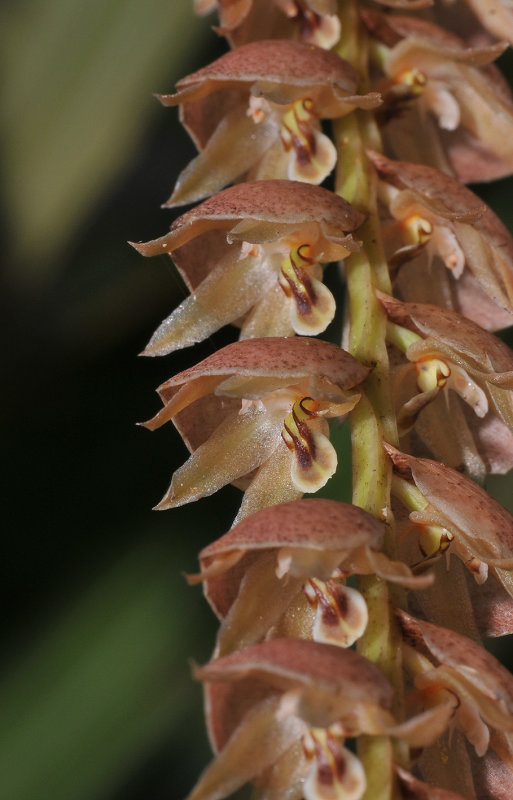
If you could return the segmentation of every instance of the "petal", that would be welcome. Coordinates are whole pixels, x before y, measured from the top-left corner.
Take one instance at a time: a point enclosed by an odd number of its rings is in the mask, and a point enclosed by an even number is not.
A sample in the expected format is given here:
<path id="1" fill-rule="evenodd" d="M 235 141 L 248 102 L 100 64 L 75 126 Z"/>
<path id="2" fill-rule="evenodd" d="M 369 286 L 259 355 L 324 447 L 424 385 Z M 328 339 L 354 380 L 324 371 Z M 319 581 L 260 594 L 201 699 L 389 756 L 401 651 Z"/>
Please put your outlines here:
<path id="1" fill-rule="evenodd" d="M 276 715 L 278 700 L 272 697 L 249 710 L 242 722 L 230 738 L 220 753 L 203 774 L 187 800 L 219 800 L 231 794 L 271 765 L 293 745 L 305 730 L 304 724 L 299 720 L 291 716 L 284 718 L 277 722 Z"/>
<path id="2" fill-rule="evenodd" d="M 262 553 L 246 570 L 240 585 L 238 595 L 221 625 L 218 635 L 215 656 L 223 656 L 264 639 L 271 629 L 285 612 L 295 596 L 301 591 L 301 582 L 292 579 L 279 580 L 276 575 L 274 554 Z"/>
<path id="3" fill-rule="evenodd" d="M 393 691 L 390 683 L 380 670 L 372 663 L 352 650 L 300 639 L 274 639 L 253 645 L 243 650 L 213 661 L 195 671 L 197 679 L 211 681 L 236 681 L 252 677 L 282 691 L 299 689 L 302 695 L 306 689 L 312 692 L 312 699 L 317 693 L 328 692 L 334 701 L 339 699 L 347 705 L 349 699 L 353 708 L 361 703 L 388 706 L 392 702 Z"/>
<path id="4" fill-rule="evenodd" d="M 262 155 L 278 134 L 277 124 L 271 116 L 257 126 L 244 110 L 235 109 L 222 120 L 210 138 L 205 148 L 182 172 L 178 178 L 175 190 L 164 206 L 171 207 L 192 203 L 218 191 L 244 174 Z"/>
<path id="5" fill-rule="evenodd" d="M 280 438 L 272 455 L 259 469 L 245 492 L 239 511 L 234 521 L 234 525 L 238 523 L 247 517 L 266 507 L 298 499 L 302 493 L 293 483 L 291 477 L 291 455 L 280 436 Z"/>
<path id="6" fill-rule="evenodd" d="M 230 482 L 247 474 L 270 457 L 280 441 L 280 426 L 264 411 L 253 410 L 226 418 L 205 443 L 195 451 L 184 465 L 175 472 L 170 486 L 166 494 L 156 508 L 160 510 L 176 507 L 211 494 Z"/>
<path id="7" fill-rule="evenodd" d="M 235 320 L 247 312 L 250 307 L 259 300 L 275 273 L 266 260 L 258 257 L 248 257 L 238 261 L 236 250 L 233 254 L 229 252 L 200 285 L 157 329 L 144 351 L 143 355 L 164 355 L 203 340 L 223 326 Z"/>

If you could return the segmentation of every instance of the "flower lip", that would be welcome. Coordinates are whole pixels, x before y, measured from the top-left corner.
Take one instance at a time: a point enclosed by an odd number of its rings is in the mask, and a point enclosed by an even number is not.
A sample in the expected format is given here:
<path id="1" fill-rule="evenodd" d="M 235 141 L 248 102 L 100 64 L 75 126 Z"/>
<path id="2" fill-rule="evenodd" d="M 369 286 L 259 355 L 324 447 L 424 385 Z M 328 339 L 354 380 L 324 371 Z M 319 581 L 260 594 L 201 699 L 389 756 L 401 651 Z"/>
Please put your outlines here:
<path id="1" fill-rule="evenodd" d="M 208 230 L 223 228 L 230 229 L 237 220 L 254 220 L 258 222 L 275 223 L 279 226 L 290 226 L 291 230 L 309 223 L 318 223 L 326 239 L 336 243 L 343 242 L 346 249 L 356 249 L 358 244 L 344 234 L 357 228 L 364 220 L 364 216 L 339 196 L 321 187 L 296 181 L 276 180 L 264 180 L 237 184 L 219 192 L 179 217 L 172 225 L 169 234 L 147 243 L 129 243 L 139 252 L 146 256 L 172 252 Z M 277 228 L 277 239 L 283 234 L 282 230 Z M 251 242 L 251 234 L 249 230 L 245 235 Z"/>

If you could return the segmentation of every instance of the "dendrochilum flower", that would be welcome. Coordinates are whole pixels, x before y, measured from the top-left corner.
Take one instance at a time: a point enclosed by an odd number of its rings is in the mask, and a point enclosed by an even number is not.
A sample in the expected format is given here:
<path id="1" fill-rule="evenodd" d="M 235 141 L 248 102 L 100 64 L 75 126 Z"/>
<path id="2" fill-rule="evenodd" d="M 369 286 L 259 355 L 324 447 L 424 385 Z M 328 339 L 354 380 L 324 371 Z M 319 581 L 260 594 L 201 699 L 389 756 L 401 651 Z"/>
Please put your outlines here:
<path id="1" fill-rule="evenodd" d="M 470 47 L 461 39 L 435 24 L 419 18 L 386 15 L 362 8 L 362 17 L 371 34 L 379 43 L 375 51 L 375 57 L 389 82 L 383 88 L 385 106 L 390 114 L 409 107 L 409 115 L 396 116 L 393 123 L 384 132 L 391 149 L 399 158 L 412 161 L 424 160 L 437 167 L 450 166 L 461 181 L 489 180 L 510 174 L 513 169 L 513 99 L 501 75 L 490 63 L 504 51 L 506 43 L 498 43 L 481 47 Z M 423 132 L 423 142 L 418 142 L 412 133 L 410 114 L 415 115 L 419 134 Z M 429 123 L 435 120 L 437 128 Z"/>
<path id="2" fill-rule="evenodd" d="M 480 585 L 486 581 L 490 572 L 513 598 L 513 516 L 476 483 L 450 467 L 433 460 L 414 457 L 385 444 L 385 448 L 392 459 L 396 473 L 393 480 L 392 491 L 410 510 L 410 519 L 420 529 L 419 544 L 425 558 L 430 559 L 444 552 L 454 552 L 464 563 Z"/>
<path id="3" fill-rule="evenodd" d="M 380 96 L 374 93 L 363 96 L 355 94 L 359 78 L 352 67 L 334 52 L 300 42 L 276 40 L 265 40 L 246 44 L 224 55 L 208 66 L 178 81 L 176 94 L 159 96 L 163 104 L 169 106 L 179 105 L 182 122 L 201 152 L 180 175 L 175 189 L 166 206 L 182 205 L 200 200 L 244 176 L 247 180 L 285 178 L 320 184 L 332 170 L 336 161 L 336 150 L 330 139 L 320 131 L 320 120 L 339 118 L 351 112 L 355 107 L 370 108 L 380 103 Z"/>
<path id="4" fill-rule="evenodd" d="M 475 194 L 454 178 L 429 166 L 390 160 L 380 153 L 368 152 L 369 157 L 379 173 L 380 182 L 380 198 L 397 225 L 388 228 L 388 239 L 398 247 L 391 256 L 390 263 L 399 265 L 427 251 L 427 262 L 416 268 L 428 268 L 436 255 L 442 260 L 452 278 L 451 285 L 460 312 L 488 330 L 496 330 L 513 324 L 513 238 L 502 222 Z M 408 288 L 414 292 L 417 276 L 412 268 Z M 460 280 L 465 273 L 466 280 Z"/>
<path id="5" fill-rule="evenodd" d="M 341 259 L 360 247 L 350 233 L 363 222 L 363 216 L 337 195 L 320 187 L 293 181 L 275 180 L 242 183 L 225 189 L 177 219 L 168 234 L 150 242 L 132 245 L 144 256 L 170 254 L 192 293 L 158 328 L 144 351 L 144 355 L 162 355 L 203 340 L 225 324 L 236 321 L 242 325 L 241 338 L 258 338 L 266 335 L 287 336 L 294 333 L 316 335 L 325 329 L 334 316 L 336 304 L 331 293 L 321 282 L 322 272 L 321 263 Z"/>
<path id="6" fill-rule="evenodd" d="M 271 38 L 284 39 L 297 39 L 329 49 L 337 43 L 340 35 L 340 24 L 337 14 L 337 0 L 254 0 L 200 0 L 196 0 L 196 13 L 205 14 L 217 7 L 220 25 L 217 30 L 225 36 L 233 47 L 238 46 L 248 42 Z"/>
<path id="7" fill-rule="evenodd" d="M 402 626 L 405 642 L 405 665 L 414 678 L 415 685 L 421 692 L 428 707 L 434 705 L 450 692 L 457 698 L 457 705 L 454 710 L 453 723 L 459 727 L 473 745 L 477 755 L 484 756 L 490 745 L 511 769 L 513 765 L 513 750 L 511 746 L 511 733 L 513 729 L 513 677 L 498 661 L 479 644 L 456 632 L 413 617 L 402 610 L 396 613 Z"/>
<path id="8" fill-rule="evenodd" d="M 413 424 L 420 411 L 437 397 L 442 390 L 453 389 L 474 412 L 475 425 L 484 429 L 476 434 L 481 438 L 480 445 L 485 451 L 490 470 L 498 472 L 510 468 L 512 448 L 513 414 L 513 353 L 503 342 L 456 312 L 426 304 L 401 302 L 378 291 L 378 296 L 385 308 L 392 324 L 388 327 L 388 337 L 403 351 L 417 373 L 417 385 L 420 392 L 403 406 L 399 422 Z M 452 424 L 454 431 L 463 435 L 453 418 Z M 488 425 L 493 414 L 496 418 L 494 424 Z M 503 446 L 508 452 L 501 452 Z"/>
<path id="9" fill-rule="evenodd" d="M 392 685 L 376 666 L 352 650 L 332 645 L 290 638 L 262 642 L 215 660 L 196 670 L 196 677 L 206 682 L 207 718 L 211 740 L 218 755 L 199 780 L 188 800 L 220 800 L 250 780 L 267 798 L 285 796 L 293 800 L 360 800 L 366 788 L 366 778 L 359 760 L 343 746 L 345 738 L 362 733 L 400 735 L 416 747 L 430 741 L 446 726 L 454 705 L 452 701 L 445 706 L 398 725 L 389 711 L 393 695 Z"/>
<path id="10" fill-rule="evenodd" d="M 165 407 L 144 426 L 154 429 L 172 418 L 193 455 L 175 472 L 169 489 L 157 509 L 172 508 L 211 494 L 226 484 L 237 481 L 246 491 L 238 519 L 268 505 L 298 498 L 305 492 L 313 492 L 323 486 L 335 471 L 337 462 L 336 453 L 329 440 L 328 418 L 344 416 L 357 404 L 360 394 L 345 394 L 364 380 L 369 370 L 345 351 L 329 343 L 304 337 L 280 338 L 271 337 L 241 341 L 228 345 L 195 366 L 178 374 L 158 388 Z"/>
<path id="11" fill-rule="evenodd" d="M 277 505 L 250 515 L 200 553 L 201 573 L 188 577 L 190 584 L 203 580 L 205 594 L 221 623 L 215 655 L 223 655 L 266 638 L 292 636 L 347 647 L 352 645 L 364 632 L 367 622 L 367 605 L 358 591 L 345 585 L 345 578 L 353 574 L 374 574 L 407 587 L 420 589 L 431 583 L 430 575 L 414 576 L 404 563 L 390 561 L 383 552 L 384 525 L 357 506 L 324 499 L 303 499 Z"/>

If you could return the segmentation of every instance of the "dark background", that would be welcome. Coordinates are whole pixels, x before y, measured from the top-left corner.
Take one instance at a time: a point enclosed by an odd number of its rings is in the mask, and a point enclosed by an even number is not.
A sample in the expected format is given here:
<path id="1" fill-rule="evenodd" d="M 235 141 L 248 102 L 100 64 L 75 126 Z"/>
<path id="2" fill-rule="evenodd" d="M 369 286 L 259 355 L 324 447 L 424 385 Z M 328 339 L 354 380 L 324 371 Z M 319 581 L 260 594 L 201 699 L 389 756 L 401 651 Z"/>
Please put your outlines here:
<path id="1" fill-rule="evenodd" d="M 198 588 L 188 588 L 180 573 L 196 569 L 196 552 L 231 525 L 239 495 L 231 488 L 188 508 L 158 514 L 150 510 L 167 488 L 172 470 L 185 459 L 186 450 L 170 425 L 152 434 L 134 425 L 159 408 L 153 389 L 170 375 L 215 350 L 230 332 L 191 351 L 164 359 L 136 359 L 155 327 L 185 293 L 167 257 L 145 260 L 125 243 L 162 235 L 174 217 L 158 207 L 170 194 L 178 172 L 195 153 L 173 110 L 160 107 L 151 93 L 172 91 L 176 79 L 218 56 L 223 46 L 207 28 L 213 20 L 194 20 L 191 0 L 11 0 L 0 7 L 3 70 L 0 144 L 4 178 L 1 191 L 4 242 L 0 294 L 2 338 L 3 531 L 2 590 L 4 656 L 0 680 L 0 779 L 5 800 L 160 800 L 184 797 L 210 756 L 202 719 L 200 687 L 191 681 L 188 657 L 204 662 L 212 649 L 216 624 Z M 502 182 L 486 192 L 488 201 L 507 211 L 511 182 Z M 507 500 L 511 483 L 496 481 Z"/>

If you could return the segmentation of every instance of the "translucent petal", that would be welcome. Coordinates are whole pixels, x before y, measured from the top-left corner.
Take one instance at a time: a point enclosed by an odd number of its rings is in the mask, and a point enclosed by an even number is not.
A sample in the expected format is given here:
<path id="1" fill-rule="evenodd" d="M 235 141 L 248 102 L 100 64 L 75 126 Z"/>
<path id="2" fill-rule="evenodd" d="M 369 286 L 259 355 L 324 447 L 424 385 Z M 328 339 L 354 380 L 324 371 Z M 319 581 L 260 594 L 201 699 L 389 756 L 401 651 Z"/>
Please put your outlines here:
<path id="1" fill-rule="evenodd" d="M 302 493 L 293 483 L 291 477 L 291 455 L 280 435 L 280 440 L 271 457 L 259 469 L 245 493 L 238 513 L 234 521 L 234 525 L 246 517 L 263 508 L 285 502 L 295 500 L 301 497 Z"/>
<path id="2" fill-rule="evenodd" d="M 191 203 L 202 199 L 218 191 L 248 171 L 251 167 L 271 145 L 278 134 L 278 126 L 271 115 L 258 125 L 241 109 L 235 109 L 222 120 L 209 140 L 205 148 L 180 174 L 175 190 L 169 201 L 165 205 L 169 207 Z"/>
<path id="3" fill-rule="evenodd" d="M 231 794 L 275 762 L 282 754 L 286 752 L 301 735 L 305 728 L 304 724 L 295 717 L 289 716 L 277 721 L 276 712 L 279 700 L 271 697 L 252 708 L 230 738 L 220 753 L 203 774 L 187 800 L 219 800 Z"/>
<path id="4" fill-rule="evenodd" d="M 242 325 L 240 340 L 245 339 L 275 336 L 291 336 L 294 332 L 291 322 L 289 308 L 292 301 L 285 297 L 280 286 L 277 282 L 254 307 Z"/>
<path id="5" fill-rule="evenodd" d="M 169 489 L 162 501 L 157 506 L 158 510 L 176 507 L 211 494 L 232 481 L 249 473 L 270 457 L 280 441 L 280 425 L 268 415 L 266 411 L 253 409 L 245 413 L 228 417 L 215 431 L 206 442 L 195 451 L 184 465 L 175 472 Z"/>
<path id="6" fill-rule="evenodd" d="M 301 581 L 291 579 L 279 580 L 276 575 L 274 553 L 267 552 L 261 554 L 246 571 L 241 583 L 238 594 L 222 624 L 218 636 L 218 641 L 215 653 L 216 657 L 225 655 L 235 650 L 239 650 L 265 638 L 271 628 L 285 612 L 293 597 L 301 591 Z"/>
<path id="7" fill-rule="evenodd" d="M 200 285 L 159 327 L 152 337 L 143 355 L 163 355 L 204 340 L 220 328 L 246 313 L 260 298 L 274 272 L 268 265 L 267 261 L 250 256 L 239 261 L 235 252 L 228 253 Z"/>

